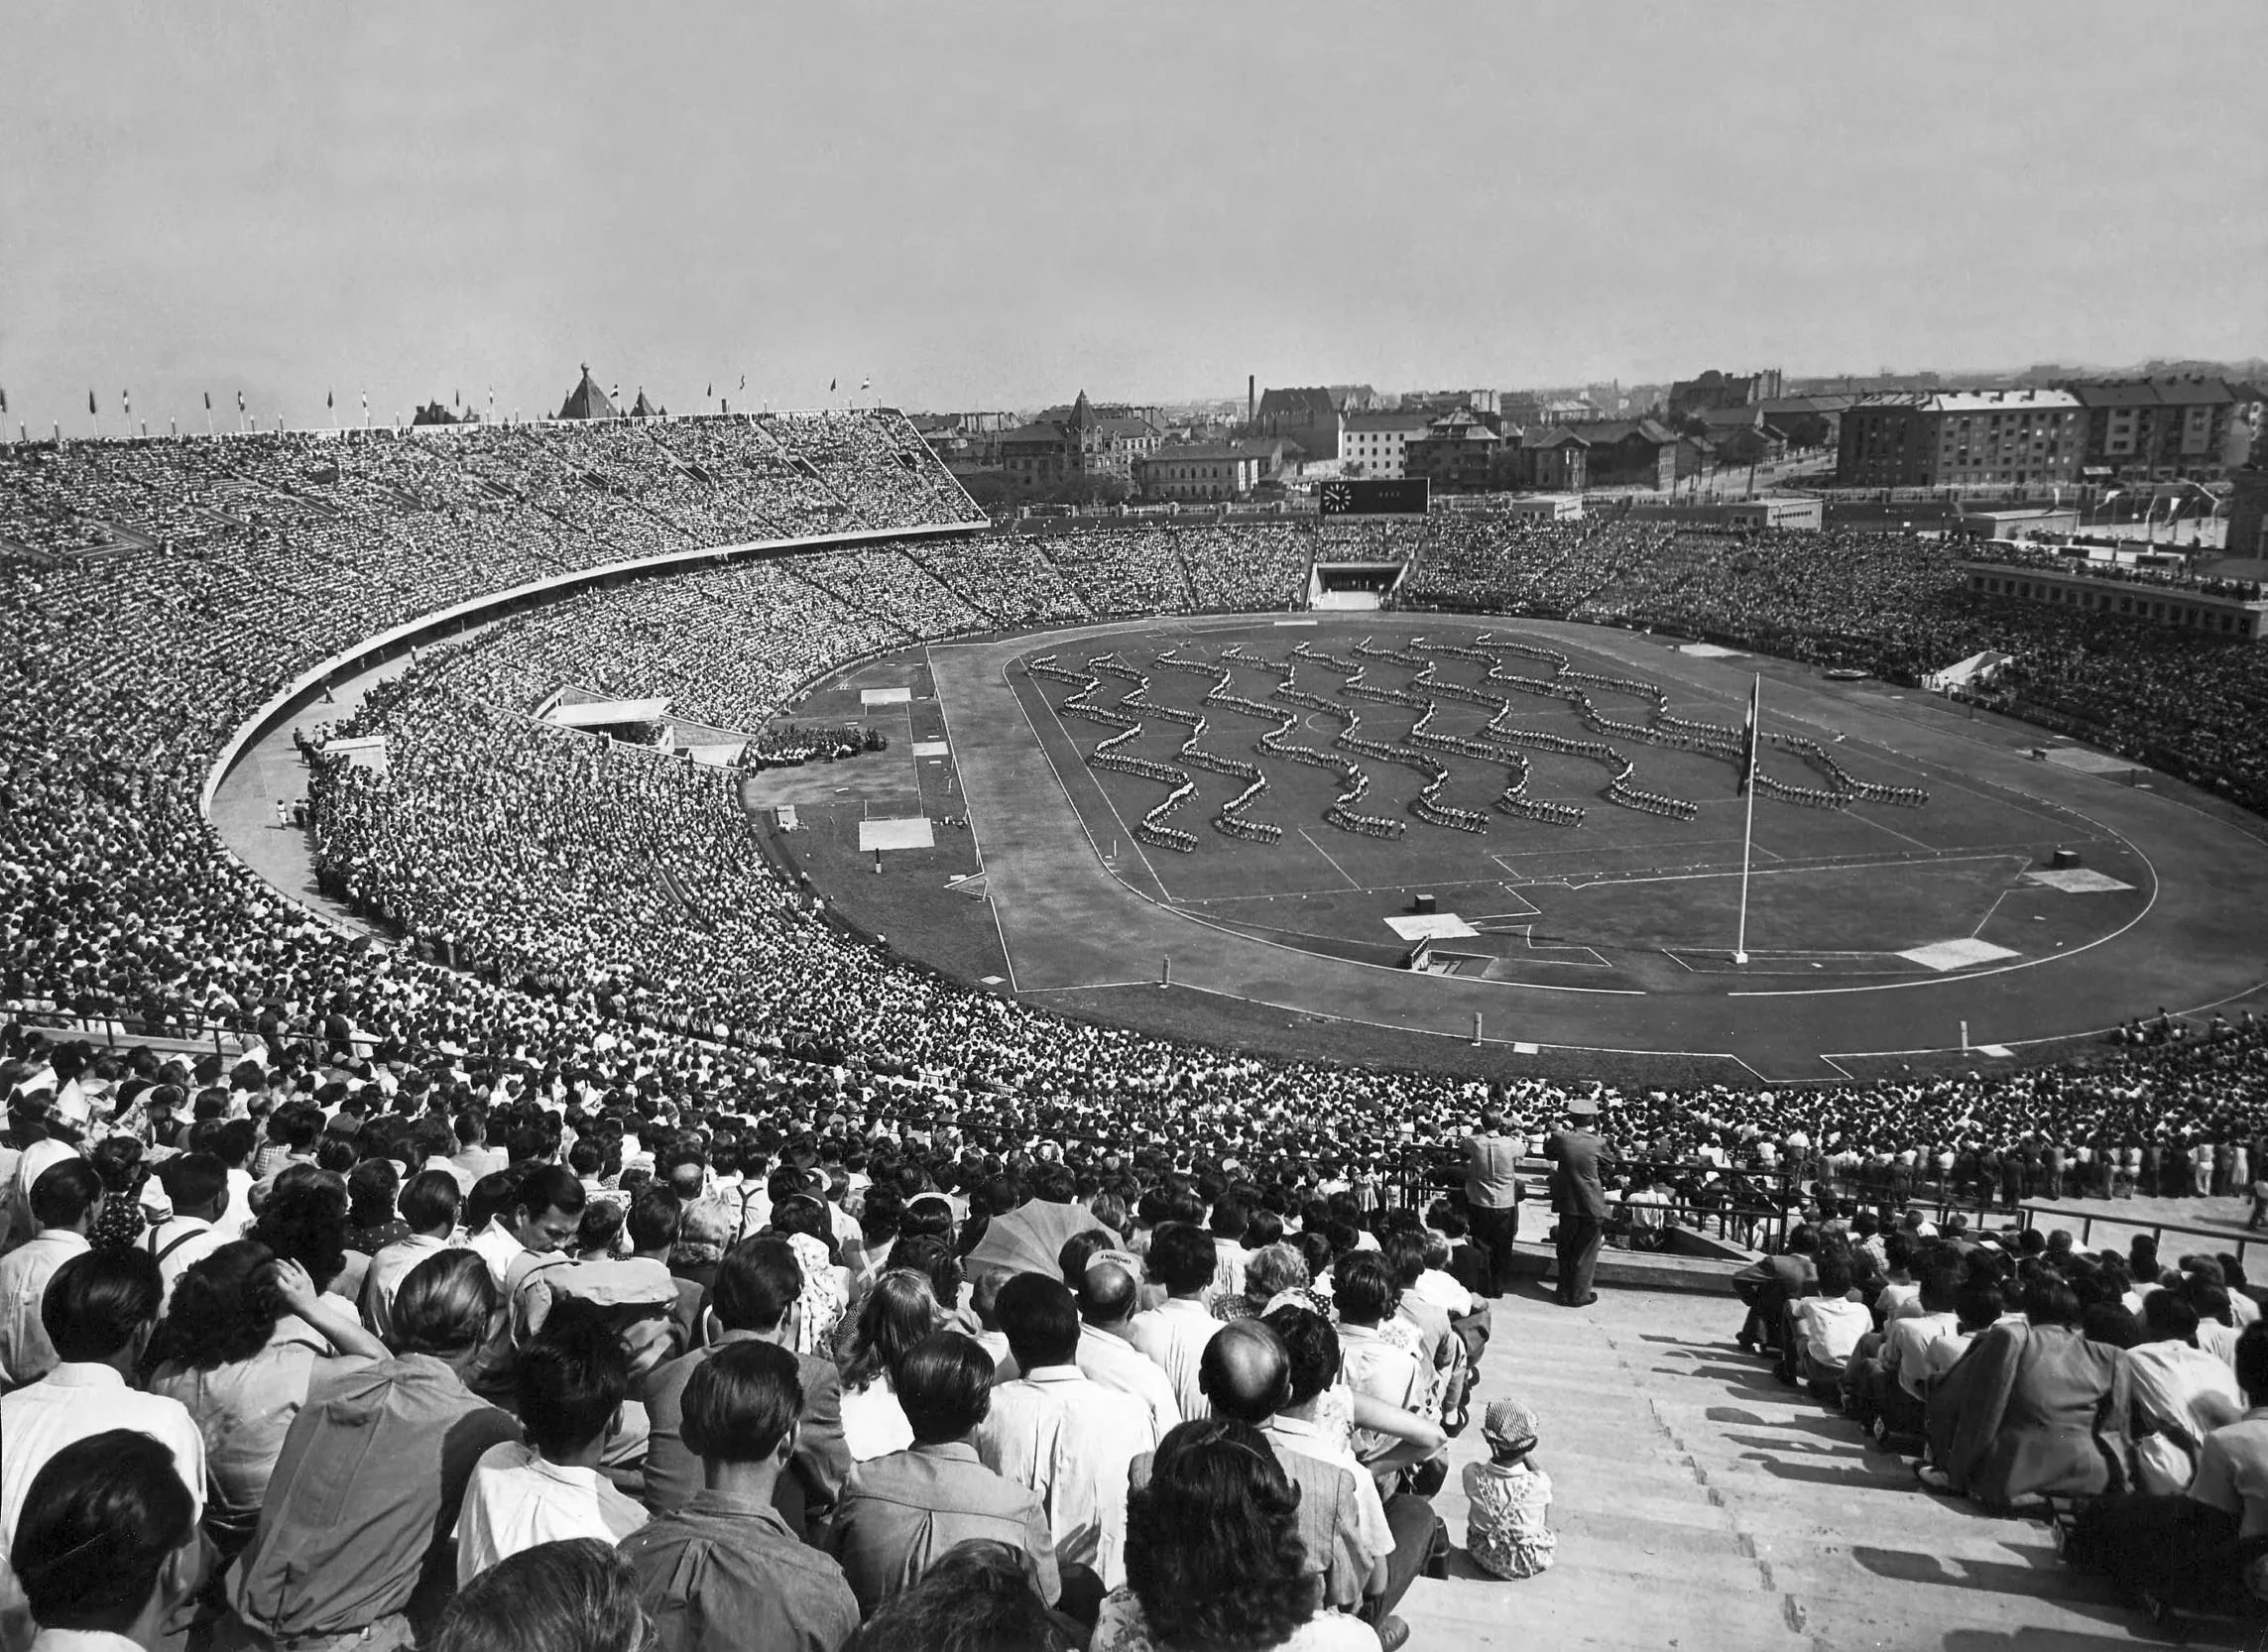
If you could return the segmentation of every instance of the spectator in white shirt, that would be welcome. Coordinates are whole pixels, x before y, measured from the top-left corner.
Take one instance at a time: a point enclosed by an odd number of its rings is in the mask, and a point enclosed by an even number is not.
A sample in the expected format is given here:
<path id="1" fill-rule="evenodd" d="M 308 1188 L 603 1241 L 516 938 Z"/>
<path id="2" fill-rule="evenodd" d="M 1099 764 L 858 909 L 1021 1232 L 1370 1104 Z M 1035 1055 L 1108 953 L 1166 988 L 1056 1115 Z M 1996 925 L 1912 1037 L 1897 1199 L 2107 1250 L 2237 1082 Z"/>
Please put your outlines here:
<path id="1" fill-rule="evenodd" d="M 137 1392 L 128 1385 L 155 1328 L 163 1288 L 156 1265 L 145 1252 L 133 1248 L 75 1255 L 55 1272 L 45 1305 L 46 1330 L 60 1359 L 41 1381 L 0 1397 L 0 1549 L 13 1545 L 20 1513 L 39 1470 L 67 1445 L 110 1430 L 126 1428 L 155 1438 L 171 1451 L 196 1516 L 202 1516 L 206 1470 L 203 1441 L 190 1414 L 174 1399 Z M 0 1572 L 0 1644 L 22 1646 L 31 1638 L 14 1573 Z"/>
<path id="2" fill-rule="evenodd" d="M 1166 1222 L 1153 1233 L 1147 1265 L 1153 1280 L 1165 1288 L 1169 1299 L 1160 1307 L 1134 1316 L 1128 1329 L 1128 1342 L 1162 1369 L 1171 1383 L 1183 1420 L 1209 1416 L 1209 1406 L 1199 1386 L 1199 1364 L 1205 1347 L 1221 1328 L 1202 1298 L 1214 1282 L 1217 1254 L 1210 1235 L 1192 1225 Z"/>
<path id="3" fill-rule="evenodd" d="M 646 1522 L 646 1510 L 613 1486 L 599 1468 L 602 1449 L 628 1395 L 629 1361 L 612 1330 L 584 1316 L 558 1316 L 572 1322 L 550 1330 L 521 1352 L 514 1385 L 526 1440 L 495 1446 L 481 1457 L 468 1481 L 457 1527 L 457 1575 L 460 1588 L 505 1558 L 542 1543 L 587 1537 L 615 1545 Z"/>
<path id="4" fill-rule="evenodd" d="M 226 1168 L 213 1154 L 192 1152 L 178 1155 L 159 1166 L 157 1174 L 173 1207 L 173 1218 L 153 1226 L 142 1241 L 160 1267 L 168 1302 L 185 1270 L 220 1247 L 230 1238 L 217 1227 L 229 1196 Z"/>
<path id="5" fill-rule="evenodd" d="M 1871 1311 L 1853 1295 L 1850 1257 L 1839 1247 L 1831 1246 L 1821 1252 L 1818 1262 L 1818 1295 L 1801 1299 L 1788 1305 L 1783 1375 L 1787 1380 L 1839 1385 L 1847 1366 L 1861 1338 L 1874 1329 Z"/>
<path id="6" fill-rule="evenodd" d="M 59 1361 L 42 1320 L 42 1302 L 50 1281 L 65 1261 L 88 1252 L 87 1233 L 100 1213 L 104 1191 L 98 1174 L 88 1162 L 73 1155 L 42 1170 L 30 1190 L 30 1206 L 38 1236 L 0 1259 L 0 1375 L 10 1387 L 38 1381 Z"/>
<path id="7" fill-rule="evenodd" d="M 391 1344 L 394 1300 L 403 1280 L 424 1259 L 448 1247 L 462 1203 L 457 1179 L 448 1172 L 426 1169 L 409 1179 L 396 1202 L 401 1219 L 413 1230 L 409 1238 L 382 1247 L 371 1259 L 360 1294 L 360 1308 L 364 1321 L 381 1340 Z"/>
<path id="8" fill-rule="evenodd" d="M 113 1429 L 70 1443 L 48 1460 L 27 1487 L 11 1553 L 12 1568 L 24 1581 L 23 1605 L 41 1627 L 33 1652 L 101 1652 L 108 1647 L 123 1652 L 171 1644 L 167 1622 L 197 1582 L 198 1554 L 195 1501 L 181 1481 L 175 1456 L 163 1442 L 131 1429 Z"/>
<path id="9" fill-rule="evenodd" d="M 1066 1285 L 1045 1275 L 1023 1272 L 1009 1279 L 998 1300 L 999 1319 L 1022 1376 L 995 1384 L 989 1414 L 973 1440 L 987 1468 L 1037 1492 L 1046 1513 L 1067 1592 L 1082 1567 L 1098 1574 L 1106 1591 L 1124 1583 L 1125 1512 L 1130 1464 L 1158 1443 L 1146 1404 L 1085 1376 L 1075 1363 L 1081 1329 L 1076 1303 Z"/>
<path id="10" fill-rule="evenodd" d="M 568 1168 L 553 1163 L 528 1165 L 507 1206 L 468 1240 L 468 1246 L 486 1261 L 493 1280 L 507 1297 L 519 1280 L 537 1260 L 573 1242 L 587 1198 L 581 1183 Z"/>
<path id="11" fill-rule="evenodd" d="M 1249 1254 L 1244 1242 L 1251 1223 L 1251 1207 L 1243 1194 L 1232 1189 L 1223 1192 L 1213 1205 L 1209 1225 L 1216 1253 L 1216 1261 L 1212 1284 L 1215 1291 L 1222 1296 L 1235 1296 L 1243 1294 Z"/>
<path id="12" fill-rule="evenodd" d="M 1128 1253 L 1106 1249 L 1090 1255 L 1081 1269 L 1078 1296 L 1083 1328 L 1076 1357 L 1080 1369 L 1093 1380 L 1140 1400 L 1150 1412 L 1153 1430 L 1159 1439 L 1182 1419 L 1174 1386 L 1163 1370 L 1134 1347 L 1128 1334 L 1138 1303 L 1140 1263 Z"/>

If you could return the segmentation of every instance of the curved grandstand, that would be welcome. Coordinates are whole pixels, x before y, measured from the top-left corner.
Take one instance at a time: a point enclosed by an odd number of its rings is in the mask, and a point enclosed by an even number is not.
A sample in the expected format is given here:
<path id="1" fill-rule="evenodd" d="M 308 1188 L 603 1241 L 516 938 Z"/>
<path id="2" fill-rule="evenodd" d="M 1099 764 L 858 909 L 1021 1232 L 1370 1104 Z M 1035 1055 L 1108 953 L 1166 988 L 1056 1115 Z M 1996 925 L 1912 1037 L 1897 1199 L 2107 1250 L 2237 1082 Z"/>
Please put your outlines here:
<path id="1" fill-rule="evenodd" d="M 1297 607 L 1308 585 L 1312 531 L 1286 523 L 995 534 L 898 414 L 837 413 L 7 448 L 0 523 L 13 644 L 6 670 L 5 999 L 19 1019 L 148 1034 L 348 1021 L 354 1045 L 438 1071 L 469 1055 L 706 1097 L 837 1089 L 852 1076 L 1059 1128 L 1150 1130 L 1170 1115 L 1237 1142 L 1262 1132 L 1362 1146 L 1380 1108 L 1424 1136 L 1464 1121 L 1464 1081 L 1450 1074 L 1283 1062 L 1077 1021 L 912 968 L 835 926 L 761 854 L 725 770 L 548 726 L 529 714 L 568 683 L 597 696 L 666 693 L 682 717 L 747 732 L 846 661 L 970 633 Z M 1379 534 L 1370 557 L 1413 560 L 1401 600 L 1448 610 L 1650 627 L 1901 678 L 1987 647 L 2011 652 L 2005 709 L 2093 739 L 2251 808 L 2268 799 L 2260 649 L 1970 594 L 1945 547 L 1890 534 L 1782 532 L 1747 537 L 1618 521 L 1534 526 L 1474 516 Z M 2076 1136 L 2249 1119 L 2263 1067 L 2249 1015 L 2205 1037 L 2141 1037 L 2082 1066 L 1733 1098 L 1661 1091 L 1609 1112 L 1610 1131 L 1647 1134 L 1727 1108 L 1761 1128 L 1883 1133 L 1906 1145 L 2059 1128 Z M 326 765 L 317 783 L 314 838 L 326 881 L 404 940 L 378 953 L 287 901 L 228 853 L 199 809 L 241 736 L 337 663 L 437 633 L 434 618 L 485 629 L 428 650 L 348 731 L 386 735 L 392 772 Z M 2157 1009 L 2152 984 L 2136 982 L 2129 1014 Z"/>
<path id="2" fill-rule="evenodd" d="M 2262 649 L 1969 592 L 1943 547 L 1884 534 L 1715 535 L 1615 520 L 1538 527 L 1479 517 L 1354 536 L 1356 561 L 1408 564 L 1376 638 L 1286 614 L 1311 585 L 1313 531 L 1284 522 L 994 532 L 899 416 L 885 412 L 0 449 L 0 555 L 11 644 L 0 679 L 0 1006 L 6 1053 L 78 1069 L 35 1038 L 156 1044 L 117 1095 L 114 1129 L 157 1118 L 156 1091 L 196 1089 L 188 1140 L 254 1140 L 230 1087 L 311 1144 L 329 1101 L 392 1095 L 363 1121 L 360 1150 L 410 1163 L 456 1139 L 446 1120 L 508 1139 L 516 1159 L 556 1157 L 577 1133 L 568 1167 L 762 1178 L 777 1227 L 811 1166 L 865 1166 L 876 1256 L 894 1183 L 949 1188 L 969 1201 L 966 1236 L 1014 1211 L 1027 1165 L 1120 1222 L 1298 1211 L 1308 1256 L 1375 1222 L 1389 1254 L 1409 1258 L 1417 1209 L 1365 1213 L 1387 1192 L 1421 1208 L 1438 1181 L 1390 1171 L 1469 1129 L 1482 1073 L 1503 1080 L 1502 1045 L 1450 1061 L 1388 1017 L 1342 1036 L 1302 1018 L 1291 1053 L 1165 1033 L 1210 1030 L 1178 1019 L 1198 994 L 1130 1001 L 991 990 L 921 967 L 840 920 L 744 806 L 748 747 L 792 746 L 780 724 L 855 705 L 863 683 L 958 717 L 964 688 L 991 681 L 1018 721 L 1114 676 L 1105 710 L 1129 705 L 1130 676 L 1161 730 L 1126 742 L 1137 819 L 1202 706 L 1245 720 L 1210 758 L 1246 831 L 1181 823 L 1237 853 L 1275 854 L 1263 824 L 1343 836 L 1328 858 L 1453 842 L 1684 833 L 1726 774 L 1738 694 L 1697 711 L 1718 663 L 1669 651 L 1645 627 L 1895 678 L 1988 648 L 2012 654 L 2000 707 L 2147 762 L 2200 789 L 2133 807 L 2235 816 L 2268 800 Z M 1823 1437 L 1839 1426 L 1727 1356 L 1722 1298 L 1632 1292 L 1591 1314 L 1544 1315 L 1506 1297 L 1480 1404 L 1510 1390 L 1544 1407 L 1568 1541 L 1557 1580 L 1508 1614 L 1503 1595 L 1421 1582 L 1404 1607 L 1419 1645 L 1522 1633 L 1619 1644 L 1978 1646 L 1976 1623 L 2087 1645 L 2104 1604 L 2094 1585 L 2065 1578 L 2044 1541 L 1958 1519 L 1916 1496 L 1898 1458 Z M 1948 1198 L 2059 1187 L 2065 1147 L 2093 1173 L 2168 1187 L 2202 1153 L 2242 1153 L 2268 1091 L 2268 1042 L 2248 1012 L 2133 1020 L 2125 1035 L 2066 1063 L 1766 1089 L 1752 1082 L 1608 1092 L 1603 1129 L 1618 1147 L 1728 1167 L 1736 1190 L 1785 1166 L 1880 1202 L 1935 1181 Z M 308 841 L 324 887 L 388 939 L 301 905 L 240 859 L 215 827 L 303 717 L 337 719 L 385 763 L 315 756 Z M 961 804 L 922 790 L 920 809 L 1076 836 L 1072 781 L 1108 729 L 1042 752 L 1036 722 L 1009 741 L 954 723 Z M 1908 817 L 1945 779 L 1902 777 L 1869 712 L 1848 746 L 1784 729 L 1771 763 L 1840 821 L 1858 802 Z M 1115 882 L 1118 903 L 1024 918 L 1146 970 L 1155 923 L 1213 936 L 1237 923 L 1198 924 Z M 1502 1084 L 1507 1111 L 1532 1130 L 1568 1088 L 1539 1076 Z M 968 759 L 1016 749 L 1035 778 L 1003 790 Z M 1762 1213 L 1720 1182 L 1710 1194 L 1721 1240 Z M 57 1119 L 43 1094 L 10 1097 L 19 1145 Z M 1588 764 L 1608 790 L 1570 803 L 1550 766 Z M 1267 691 L 1275 666 L 1336 663 L 1295 697 Z M 1580 723 L 1556 732 L 1501 711 L 1509 693 Z M 2126 1015 L 2156 1009 L 2160 982 L 2120 984 Z M 1418 989 L 1473 985 L 1332 960 Z M 1052 651 L 1074 682 L 1010 668 Z M 1246 756 L 1265 735 L 1320 762 Z M 833 1219 L 800 1198 L 801 1242 Z M 649 743 L 661 700 L 678 752 Z M 1646 743 L 1635 773 L 1604 742 Z"/>

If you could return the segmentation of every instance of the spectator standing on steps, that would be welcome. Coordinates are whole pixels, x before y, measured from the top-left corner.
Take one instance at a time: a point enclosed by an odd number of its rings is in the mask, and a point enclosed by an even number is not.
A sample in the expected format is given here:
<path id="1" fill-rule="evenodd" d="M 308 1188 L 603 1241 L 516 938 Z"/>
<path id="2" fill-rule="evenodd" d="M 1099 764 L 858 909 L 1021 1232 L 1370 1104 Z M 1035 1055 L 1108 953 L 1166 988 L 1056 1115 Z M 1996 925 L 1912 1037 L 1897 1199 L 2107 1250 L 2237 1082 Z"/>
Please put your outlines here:
<path id="1" fill-rule="evenodd" d="M 1557 1299 L 1562 1306 L 1583 1307 L 1596 1300 L 1593 1278 L 1604 1233 L 1607 1203 L 1598 1167 L 1604 1143 L 1590 1128 L 1597 1116 L 1597 1103 L 1581 1096 L 1566 1103 L 1561 1127 L 1547 1136 L 1543 1155 L 1555 1165 L 1551 1193 L 1557 1222 Z"/>
<path id="2" fill-rule="evenodd" d="M 1485 1295 L 1497 1298 L 1510 1289 L 1522 1184 L 1516 1172 L 1524 1141 L 1507 1133 L 1505 1115 L 1492 1106 L 1484 1112 L 1480 1130 L 1466 1138 L 1467 1166 L 1466 1193 L 1473 1236 L 1487 1256 Z"/>

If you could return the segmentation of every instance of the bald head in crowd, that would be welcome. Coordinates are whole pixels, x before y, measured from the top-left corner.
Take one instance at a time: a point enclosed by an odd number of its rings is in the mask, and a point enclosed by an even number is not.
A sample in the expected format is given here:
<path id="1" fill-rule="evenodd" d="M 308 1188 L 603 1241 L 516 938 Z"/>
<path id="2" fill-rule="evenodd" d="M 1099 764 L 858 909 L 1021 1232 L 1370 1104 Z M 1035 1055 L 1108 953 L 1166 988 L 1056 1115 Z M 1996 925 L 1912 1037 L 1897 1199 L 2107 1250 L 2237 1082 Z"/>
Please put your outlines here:
<path id="1" fill-rule="evenodd" d="M 1134 1272 L 1118 1260 L 1099 1258 L 1090 1262 L 1082 1276 L 1078 1297 L 1081 1316 L 1086 1324 L 1101 1329 L 1121 1328 L 1134 1315 L 1138 1302 L 1138 1282 Z"/>
<path id="2" fill-rule="evenodd" d="M 1199 1386 L 1217 1416 L 1256 1425 L 1264 1423 L 1288 1402 L 1290 1393 L 1290 1365 L 1286 1350 L 1277 1335 L 1260 1321 L 1247 1319 L 1231 1322 L 1208 1343 L 1199 1361 Z"/>

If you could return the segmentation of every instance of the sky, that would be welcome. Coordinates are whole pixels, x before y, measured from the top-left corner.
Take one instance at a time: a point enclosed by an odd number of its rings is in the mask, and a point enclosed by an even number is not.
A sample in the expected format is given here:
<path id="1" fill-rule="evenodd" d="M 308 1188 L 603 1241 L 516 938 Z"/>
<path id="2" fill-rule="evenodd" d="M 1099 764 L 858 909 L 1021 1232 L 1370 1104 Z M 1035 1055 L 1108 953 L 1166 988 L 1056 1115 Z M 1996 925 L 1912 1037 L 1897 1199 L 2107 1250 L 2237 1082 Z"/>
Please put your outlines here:
<path id="1" fill-rule="evenodd" d="M 1305 383 L 1515 388 L 1780 366 L 1791 374 L 2268 355 L 2268 117 L 2257 91 L 2268 27 L 2262 0 L 2040 0 L 1568 5 L 1502 0 L 1462 7 L 1148 0 L 1143 5 L 810 3 L 297 5 L 0 1 L 0 379 L 9 423 L 85 433 L 90 389 L 111 434 L 129 390 L 137 422 L 230 420 L 239 391 L 262 421 L 387 420 L 435 396 L 531 416 L 553 412 L 586 361 L 601 384 L 693 413 L 710 388 L 747 408 L 876 400 L 913 410 L 1027 409 L 1071 398 L 1160 403 Z"/>

